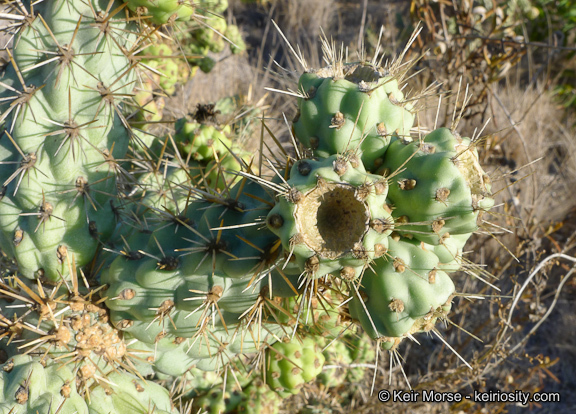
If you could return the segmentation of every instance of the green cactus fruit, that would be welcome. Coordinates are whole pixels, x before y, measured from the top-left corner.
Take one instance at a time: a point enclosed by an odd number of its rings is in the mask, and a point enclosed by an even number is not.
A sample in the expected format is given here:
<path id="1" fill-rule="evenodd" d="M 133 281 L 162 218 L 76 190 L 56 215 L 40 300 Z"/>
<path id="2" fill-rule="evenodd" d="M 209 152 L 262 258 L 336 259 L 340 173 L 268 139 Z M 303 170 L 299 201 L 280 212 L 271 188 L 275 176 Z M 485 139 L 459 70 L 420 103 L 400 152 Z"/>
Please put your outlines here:
<path id="1" fill-rule="evenodd" d="M 203 72 L 208 73 L 212 70 L 216 62 L 212 57 L 208 56 L 209 52 L 218 53 L 222 52 L 228 43 L 232 53 L 241 53 L 246 47 L 237 27 L 233 25 L 228 26 L 226 20 L 221 17 L 223 12 L 228 8 L 228 0 L 210 1 L 203 0 L 195 2 L 196 10 L 199 17 L 193 21 L 186 22 L 175 35 L 190 65 L 200 68 Z"/>
<path id="2" fill-rule="evenodd" d="M 231 42 L 230 47 L 232 53 L 237 54 L 241 53 L 246 50 L 246 44 L 243 39 L 238 27 L 235 25 L 228 25 L 224 33 L 225 37 Z"/>
<path id="3" fill-rule="evenodd" d="M 217 117 L 220 113 L 217 105 L 208 104 L 206 105 L 199 105 L 194 116 L 195 121 L 189 123 L 186 118 L 179 119 L 175 125 L 176 130 L 175 139 L 183 157 L 204 167 L 199 174 L 191 174 L 192 180 L 198 186 L 223 191 L 232 185 L 239 176 L 237 173 L 249 168 L 253 174 L 258 174 L 258 169 L 252 164 L 253 154 L 243 149 L 238 142 L 232 142 L 228 136 L 235 136 L 233 130 L 234 124 L 217 125 Z"/>
<path id="4" fill-rule="evenodd" d="M 455 290 L 454 283 L 444 271 L 438 270 L 439 260 L 435 254 L 422 248 L 417 240 L 403 239 L 396 241 L 392 239 L 389 244 L 387 256 L 374 261 L 364 274 L 361 283 L 349 304 L 349 308 L 352 318 L 358 320 L 364 330 L 374 339 L 380 339 L 386 348 L 395 348 L 403 338 L 418 332 L 431 330 L 438 317 L 445 317 Z"/>
<path id="5" fill-rule="evenodd" d="M 483 170 L 479 163 L 477 149 L 469 138 L 463 138 L 446 128 L 440 128 L 425 136 L 422 142 L 406 142 L 398 138 L 391 144 L 385 157 L 384 165 L 388 174 L 392 174 L 388 196 L 392 209 L 392 215 L 397 223 L 396 230 L 401 236 L 411 237 L 428 244 L 435 245 L 446 244 L 449 251 L 451 244 L 457 256 L 461 254 L 461 248 L 466 240 L 448 241 L 451 236 L 460 235 L 470 235 L 478 229 L 477 222 L 481 219 L 482 213 L 493 206 L 494 201 L 491 197 L 489 177 Z"/>
<path id="6" fill-rule="evenodd" d="M 207 9 L 214 13 L 219 14 L 223 14 L 227 10 L 229 5 L 228 0 L 199 0 L 198 3 L 202 8 L 202 12 L 206 13 Z"/>
<path id="7" fill-rule="evenodd" d="M 217 101 L 213 104 L 213 111 L 218 114 L 222 114 L 228 116 L 235 114 L 236 111 L 240 109 L 242 100 L 240 95 L 233 95 L 235 96 L 230 96 L 222 98 Z"/>
<path id="8" fill-rule="evenodd" d="M 175 92 L 177 83 L 186 83 L 188 71 L 178 64 L 180 59 L 176 57 L 172 48 L 167 43 L 159 43 L 147 47 L 142 53 L 143 56 L 141 60 L 142 64 L 149 70 L 146 74 L 147 77 L 150 77 L 156 88 L 160 88 L 162 92 L 172 96 Z"/>
<path id="9" fill-rule="evenodd" d="M 210 73 L 214 67 L 215 67 L 217 62 L 213 59 L 207 56 L 200 59 L 195 62 L 203 73 Z"/>
<path id="10" fill-rule="evenodd" d="M 207 47 L 212 52 L 218 53 L 223 50 L 227 43 L 223 36 L 226 31 L 227 25 L 226 20 L 218 16 L 210 15 L 203 22 L 203 27 L 194 33 L 194 38 L 199 44 Z"/>
<path id="11" fill-rule="evenodd" d="M 249 385 L 243 388 L 242 399 L 236 408 L 236 413 L 247 414 L 278 414 L 282 400 L 280 396 L 269 388 L 266 383 L 259 378 L 255 378 Z"/>
<path id="12" fill-rule="evenodd" d="M 230 126 L 225 126 L 221 128 L 214 125 L 195 122 L 188 122 L 185 117 L 177 120 L 175 126 L 176 132 L 174 138 L 178 144 L 184 156 L 190 156 L 193 160 L 207 163 L 218 158 L 220 154 L 228 153 L 232 143 L 227 136 L 230 132 Z"/>
<path id="13" fill-rule="evenodd" d="M 325 368 L 317 375 L 317 381 L 319 382 L 328 388 L 342 386 L 345 382 L 349 368 L 348 367 L 352 360 L 346 344 L 344 341 L 337 340 L 330 343 L 330 340 L 323 340 L 318 344 L 324 349 L 323 354 L 325 358 Z"/>
<path id="14" fill-rule="evenodd" d="M 312 149 L 315 156 L 326 158 L 335 154 L 344 154 L 354 150 L 360 157 L 367 171 L 373 171 L 381 165 L 383 156 L 394 134 L 409 138 L 414 119 L 412 104 L 406 101 L 404 95 L 401 91 L 396 75 L 387 68 L 377 67 L 369 63 L 341 63 L 316 70 L 309 70 L 300 77 L 298 88 L 303 97 L 298 99 L 298 112 L 293 122 L 293 131 L 296 138 L 307 148 Z"/>
<path id="15" fill-rule="evenodd" d="M 23 19 L 11 53 L 13 58 L 0 87 L 0 118 L 5 121 L 5 131 L 0 143 L 0 183 L 3 189 L 0 204 L 0 248 L 17 260 L 20 273 L 29 278 L 42 278 L 55 283 L 68 275 L 63 253 L 75 255 L 76 262 L 82 266 L 92 260 L 97 247 L 110 236 L 115 227 L 113 200 L 117 193 L 116 185 L 118 166 L 115 160 L 124 158 L 131 133 L 126 127 L 122 100 L 132 91 L 134 78 L 130 60 L 126 55 L 140 42 L 134 33 L 135 23 L 109 14 L 120 4 L 111 2 L 109 9 L 100 9 L 100 2 L 69 0 L 37 3 L 29 19 Z"/>
<path id="16" fill-rule="evenodd" d="M 197 68 L 203 66 L 199 63 L 201 63 L 204 58 L 212 60 L 206 56 L 209 51 L 208 47 L 201 45 L 194 41 L 190 34 L 184 32 L 182 33 L 176 33 L 176 37 L 178 41 L 181 46 L 184 53 L 186 60 L 193 70 Z M 206 71 L 200 68 L 207 73 L 211 70 Z M 212 59 L 213 65 L 215 65 L 215 63 Z"/>
<path id="17" fill-rule="evenodd" d="M 387 182 L 380 176 L 367 173 L 357 158 L 334 155 L 319 161 L 303 159 L 296 162 L 293 166 L 287 183 L 289 187 L 267 216 L 267 224 L 269 229 L 280 237 L 284 250 L 294 256 L 301 272 L 306 274 L 311 278 L 319 278 L 329 273 L 339 274 L 343 279 L 353 280 L 359 276 L 370 261 L 385 254 L 388 243 L 388 237 L 393 229 L 393 221 L 389 212 L 386 208 Z"/>
<path id="18" fill-rule="evenodd" d="M 165 104 L 164 97 L 155 95 L 153 90 L 155 86 L 151 80 L 147 79 L 135 92 L 134 99 L 139 108 L 130 120 L 131 123 L 146 130 L 149 124 L 161 121 L 163 116 L 163 111 Z"/>
<path id="19" fill-rule="evenodd" d="M 146 21 L 158 25 L 172 23 L 177 20 L 184 21 L 188 20 L 193 16 L 195 8 L 194 2 L 190 0 L 124 0 L 130 10 Z"/>
<path id="20" fill-rule="evenodd" d="M 283 398 L 287 397 L 292 394 L 297 394 L 305 383 L 312 381 L 322 370 L 325 360 L 321 350 L 317 343 L 310 336 L 302 339 L 296 338 L 291 340 L 287 338 L 283 341 L 276 342 L 266 353 L 266 383 Z"/>
<path id="21" fill-rule="evenodd" d="M 223 385 L 216 386 L 200 397 L 195 399 L 193 406 L 196 411 L 211 414 L 231 413 L 239 405 L 242 399 L 242 392 L 236 384 L 227 383 L 225 389 L 223 389 Z"/>

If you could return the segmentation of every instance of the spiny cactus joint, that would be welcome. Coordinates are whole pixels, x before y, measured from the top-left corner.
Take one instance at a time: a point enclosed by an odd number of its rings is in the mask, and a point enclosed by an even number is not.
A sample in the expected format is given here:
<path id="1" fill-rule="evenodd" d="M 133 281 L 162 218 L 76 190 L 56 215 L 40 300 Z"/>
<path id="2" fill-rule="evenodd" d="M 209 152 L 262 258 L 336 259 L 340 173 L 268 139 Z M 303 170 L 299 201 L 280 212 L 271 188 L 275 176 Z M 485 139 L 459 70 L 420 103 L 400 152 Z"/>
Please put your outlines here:
<path id="1" fill-rule="evenodd" d="M 304 66 L 297 88 L 297 113 L 291 126 L 295 157 L 273 155 L 265 164 L 243 147 L 238 135 L 251 135 L 260 110 L 235 98 L 198 106 L 195 115 L 175 121 L 173 133 L 159 137 L 152 124 L 165 121 L 161 98 L 171 95 L 196 67 L 211 66 L 207 51 L 218 52 L 231 40 L 233 53 L 245 48 L 236 28 L 215 15 L 226 10 L 227 1 L 216 2 L 210 13 L 207 4 L 176 0 L 57 0 L 9 4 L 17 21 L 9 64 L 0 83 L 0 184 L 0 248 L 12 261 L 0 280 L 2 361 L 0 411 L 66 413 L 176 413 L 175 400 L 200 409 L 257 412 L 264 406 L 277 413 L 279 402 L 316 378 L 333 385 L 322 371 L 325 360 L 342 353 L 341 365 L 372 357 L 374 349 L 361 335 L 362 330 L 381 347 L 396 353 L 403 340 L 422 332 L 437 332 L 436 321 L 447 319 L 457 289 L 449 274 L 461 268 L 464 245 L 493 204 L 490 180 L 480 165 L 476 139 L 463 138 L 452 127 L 414 133 L 418 95 L 409 98 L 402 91 L 406 67 L 398 59 L 382 67 L 377 60 L 346 62 L 324 38 L 327 66 L 316 70 Z M 201 28 L 173 32 L 186 54 L 180 60 L 166 34 L 179 24 L 200 24 Z M 352 370 L 341 378 L 360 378 L 362 373 Z M 342 336 L 355 345 L 344 352 Z"/>

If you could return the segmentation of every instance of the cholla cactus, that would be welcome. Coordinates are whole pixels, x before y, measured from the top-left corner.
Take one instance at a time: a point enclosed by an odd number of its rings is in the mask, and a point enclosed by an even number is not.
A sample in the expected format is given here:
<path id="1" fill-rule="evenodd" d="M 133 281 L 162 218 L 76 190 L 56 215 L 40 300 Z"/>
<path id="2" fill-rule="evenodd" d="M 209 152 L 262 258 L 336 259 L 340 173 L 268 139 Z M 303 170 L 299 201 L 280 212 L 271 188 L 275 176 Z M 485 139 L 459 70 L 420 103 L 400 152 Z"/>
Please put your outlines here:
<path id="1" fill-rule="evenodd" d="M 331 64 L 323 69 L 309 69 L 302 57 L 297 57 L 305 70 L 299 81 L 298 112 L 293 122 L 294 137 L 303 147 L 316 157 L 311 159 L 300 156 L 282 179 L 283 185 L 276 187 L 278 201 L 267 217 L 268 228 L 279 236 L 287 256 L 294 259 L 291 263 L 306 281 L 306 292 L 317 292 L 317 277 L 325 277 L 349 299 L 350 316 L 386 349 L 395 350 L 403 339 L 421 331 L 435 331 L 435 321 L 447 318 L 455 288 L 448 274 L 459 269 L 462 263 L 462 250 L 469 236 L 478 229 L 482 214 L 493 206 L 490 180 L 479 164 L 475 139 L 461 138 L 455 129 L 457 122 L 449 128 L 441 128 L 422 136 L 423 127 L 419 126 L 415 137 L 411 130 L 419 95 L 407 98 L 400 91 L 406 67 L 397 60 L 382 68 L 373 61 L 345 62 L 334 46 L 324 40 L 325 60 Z"/>
<path id="2" fill-rule="evenodd" d="M 15 47 L 9 52 L 11 63 L 3 80 L 1 118 L 4 123 L 4 136 L 0 143 L 0 179 L 3 197 L 0 207 L 1 248 L 17 260 L 21 274 L 28 278 L 38 278 L 54 282 L 66 277 L 66 256 L 73 253 L 80 267 L 92 260 L 99 244 L 107 239 L 115 228 L 114 212 L 118 166 L 115 160 L 125 156 L 131 134 L 125 121 L 123 97 L 132 91 L 134 79 L 129 52 L 137 48 L 141 38 L 135 34 L 135 24 L 127 21 L 117 8 L 119 3 L 103 9 L 94 2 L 53 1 L 21 7 L 22 19 L 14 40 Z"/>
<path id="3" fill-rule="evenodd" d="M 197 398 L 190 406 L 219 410 L 278 410 L 278 398 L 293 394 L 321 372 L 325 357 L 321 349 L 355 323 L 384 348 L 395 352 L 402 340 L 422 331 L 435 331 L 436 320 L 447 318 L 455 288 L 449 274 L 461 268 L 464 243 L 477 228 L 483 212 L 492 206 L 489 180 L 479 164 L 475 140 L 460 137 L 454 126 L 416 135 L 413 128 L 418 98 L 403 95 L 403 76 L 408 68 L 397 60 L 384 67 L 373 61 L 345 62 L 327 41 L 324 46 L 329 66 L 316 70 L 305 67 L 299 81 L 298 113 L 292 125 L 298 159 L 270 160 L 268 177 L 233 137 L 233 127 L 217 125 L 212 119 L 179 120 L 174 134 L 159 138 L 131 128 L 125 116 L 138 106 L 132 99 L 143 50 L 172 53 L 154 43 L 156 25 L 187 20 L 195 9 L 189 3 L 176 1 L 55 0 L 51 2 L 18 2 L 13 8 L 21 13 L 8 68 L 1 84 L 3 136 L 0 142 L 0 180 L 3 184 L 0 212 L 1 248 L 16 261 L 17 271 L 5 277 L 0 286 L 0 333 L 7 361 L 1 381 L 8 385 L 0 401 L 11 413 L 42 409 L 51 412 L 175 412 L 166 389 L 141 377 L 174 384 L 198 371 L 241 372 L 233 361 L 242 360 L 251 371 L 233 385 L 226 377 L 191 393 L 183 384 L 181 399 Z M 198 33 L 197 46 L 221 47 L 211 33 Z M 46 375 L 58 375 L 53 384 L 46 384 Z"/>

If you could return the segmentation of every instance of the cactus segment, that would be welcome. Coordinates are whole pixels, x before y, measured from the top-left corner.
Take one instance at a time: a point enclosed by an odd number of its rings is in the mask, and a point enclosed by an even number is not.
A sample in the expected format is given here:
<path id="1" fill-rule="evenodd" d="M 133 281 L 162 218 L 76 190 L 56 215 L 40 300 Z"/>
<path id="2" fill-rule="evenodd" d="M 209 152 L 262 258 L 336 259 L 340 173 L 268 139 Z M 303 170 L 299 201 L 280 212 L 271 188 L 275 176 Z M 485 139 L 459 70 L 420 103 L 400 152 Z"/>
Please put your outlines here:
<path id="1" fill-rule="evenodd" d="M 326 158 L 332 155 L 353 152 L 359 155 L 366 169 L 372 172 L 381 165 L 383 156 L 391 140 L 393 134 L 409 138 L 414 119 L 412 104 L 405 102 L 404 94 L 400 91 L 397 79 L 386 69 L 366 63 L 353 63 L 329 66 L 318 70 L 310 70 L 301 76 L 297 88 L 304 97 L 298 98 L 298 112 L 293 124 L 294 136 L 307 148 L 311 148 L 315 156 Z"/>
<path id="2" fill-rule="evenodd" d="M 416 240 L 403 239 L 398 241 L 391 240 L 387 256 L 376 260 L 371 264 L 371 268 L 365 272 L 357 293 L 350 302 L 349 308 L 352 318 L 358 320 L 366 332 L 374 339 L 381 338 L 391 346 L 396 346 L 402 338 L 415 333 L 432 329 L 437 318 L 445 316 L 447 308 L 455 291 L 454 283 L 444 271 L 438 270 L 439 264 L 438 258 L 434 253 L 422 249 Z"/>
<path id="3" fill-rule="evenodd" d="M 18 355 L 9 359 L 2 367 L 0 374 L 0 387 L 3 391 L 0 395 L 0 412 L 14 414 L 42 413 L 51 414 L 96 414 L 125 413 L 148 414 L 151 406 L 155 407 L 154 412 L 161 414 L 176 414 L 177 410 L 173 406 L 167 389 L 150 381 L 146 381 L 125 372 L 114 372 L 107 374 L 107 383 L 92 389 L 89 397 L 80 395 L 76 386 L 75 375 L 69 367 L 50 360 L 38 360 L 26 355 Z M 109 384 L 115 384 L 113 389 Z"/>
<path id="4" fill-rule="evenodd" d="M 408 236 L 432 245 L 442 244 L 449 236 L 471 234 L 478 229 L 477 222 L 481 219 L 482 213 L 493 206 L 494 201 L 490 196 L 490 180 L 479 164 L 477 150 L 469 138 L 463 138 L 446 128 L 440 128 L 425 136 L 422 142 L 408 142 L 398 139 L 391 144 L 386 154 L 384 164 L 389 171 L 400 171 L 390 179 L 389 200 L 393 209 L 392 214 L 396 222 L 402 222 L 395 228 L 401 236 Z"/>
<path id="5" fill-rule="evenodd" d="M 0 366 L 0 412 L 14 414 L 42 413 L 51 414 L 88 414 L 88 407 L 83 397 L 77 392 L 75 376 L 69 367 L 59 365 L 51 361 L 43 364 L 27 355 L 16 355 Z"/>
<path id="6" fill-rule="evenodd" d="M 151 412 L 158 414 L 178 414 L 178 410 L 174 407 L 167 389 L 156 383 L 125 373 L 113 372 L 107 375 L 107 380 L 114 384 L 114 388 L 104 387 L 99 387 L 91 392 L 89 407 L 89 414 L 129 413 L 142 414 L 147 414 Z"/>
<path id="7" fill-rule="evenodd" d="M 317 343 L 312 338 L 308 337 L 300 341 L 296 339 L 292 341 L 288 340 L 287 342 L 281 341 L 275 343 L 267 353 L 266 364 L 266 380 L 271 389 L 277 392 L 281 397 L 285 398 L 292 394 L 297 394 L 302 386 L 306 383 L 313 380 L 322 370 L 325 360 L 321 350 Z"/>
<path id="8" fill-rule="evenodd" d="M 192 160 L 208 162 L 217 158 L 222 155 L 227 153 L 233 144 L 227 136 L 230 132 L 230 127 L 226 126 L 221 129 L 213 125 L 194 122 L 189 122 L 184 118 L 180 118 L 175 125 L 176 130 L 175 139 L 181 149 L 183 155 L 188 156 L 189 153 Z"/>
<path id="9" fill-rule="evenodd" d="M 266 341 L 275 341 L 272 334 L 282 327 L 246 326 L 243 320 L 267 292 L 268 279 L 266 275 L 279 259 L 273 249 L 277 239 L 273 233 L 258 230 L 258 222 L 270 209 L 269 196 L 257 183 L 242 181 L 230 190 L 229 199 L 206 195 L 206 199 L 193 202 L 185 208 L 182 216 L 150 233 L 147 245 L 135 254 L 128 252 L 114 259 L 100 281 L 108 285 L 106 304 L 110 310 L 112 323 L 119 329 L 139 340 L 165 352 L 176 352 L 192 365 L 203 359 L 215 369 L 230 357 L 238 353 L 255 351 Z M 161 361 L 173 358 L 162 354 L 159 365 L 170 366 Z M 254 223 L 254 226 L 237 226 L 236 223 Z M 178 364 L 178 370 L 186 364 Z"/>
<path id="10" fill-rule="evenodd" d="M 4 85 L 13 85 L 14 90 L 3 86 L 0 93 L 3 99 L 0 108 L 6 129 L 0 143 L 0 181 L 5 193 L 0 202 L 0 247 L 18 261 L 20 271 L 26 278 L 41 278 L 55 283 L 68 274 L 65 264 L 65 256 L 74 253 L 76 261 L 81 267 L 91 261 L 99 244 L 110 237 L 116 225 L 111 200 L 117 193 L 115 159 L 124 158 L 131 134 L 123 117 L 123 104 L 119 98 L 131 93 L 135 77 L 127 54 L 139 41 L 133 32 L 135 24 L 119 17 L 95 13 L 99 8 L 96 1 L 68 1 L 41 2 L 33 7 L 36 13 L 18 33 L 13 51 L 13 61 L 4 78 Z"/>

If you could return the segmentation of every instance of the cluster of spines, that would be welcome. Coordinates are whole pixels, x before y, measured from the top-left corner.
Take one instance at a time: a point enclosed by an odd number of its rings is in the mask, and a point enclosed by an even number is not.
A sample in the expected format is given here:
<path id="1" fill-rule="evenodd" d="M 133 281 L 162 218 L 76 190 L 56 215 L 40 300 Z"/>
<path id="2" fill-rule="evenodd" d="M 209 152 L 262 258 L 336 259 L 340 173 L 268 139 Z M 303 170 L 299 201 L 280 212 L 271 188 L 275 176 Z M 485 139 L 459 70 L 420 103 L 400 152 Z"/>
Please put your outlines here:
<path id="1" fill-rule="evenodd" d="M 116 258 L 102 277 L 102 283 L 109 284 L 107 305 L 111 312 L 112 322 L 120 329 L 161 350 L 176 346 L 189 352 L 192 359 L 210 359 L 216 367 L 228 359 L 227 352 L 236 353 L 244 347 L 244 352 L 257 349 L 275 327 L 269 327 L 265 330 L 249 321 L 258 310 L 261 296 L 268 294 L 266 273 L 276 260 L 273 250 L 275 237 L 258 231 L 254 226 L 242 227 L 235 223 L 252 222 L 269 209 L 269 203 L 265 202 L 267 196 L 259 187 L 244 180 L 235 186 L 228 198 L 195 190 L 196 197 L 203 196 L 186 207 L 185 214 L 149 233 L 147 243 L 140 243 L 135 251 L 130 245 L 130 251 Z"/>
<path id="2" fill-rule="evenodd" d="M 154 404 L 160 412 L 175 413 L 168 391 L 150 381 L 146 381 L 142 378 L 151 373 L 150 365 L 141 362 L 146 355 L 110 324 L 102 299 L 103 288 L 95 289 L 84 286 L 85 276 L 78 274 L 73 260 L 68 263 L 72 277 L 67 283 L 61 282 L 57 286 L 50 287 L 13 276 L 6 277 L 0 285 L 0 307 L 2 314 L 0 321 L 0 335 L 5 353 L 2 357 L 4 391 L 9 387 L 19 387 L 15 395 L 6 391 L 0 398 L 0 406 L 16 413 L 39 412 L 94 413 L 124 412 L 126 403 L 132 405 L 132 412 L 148 414 Z M 15 372 L 25 376 L 25 381 L 13 377 Z"/>

